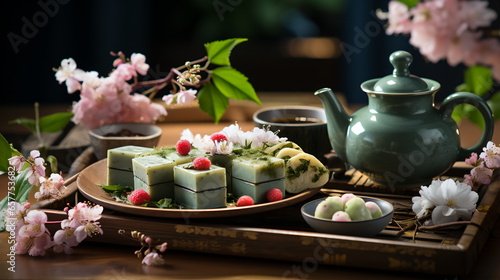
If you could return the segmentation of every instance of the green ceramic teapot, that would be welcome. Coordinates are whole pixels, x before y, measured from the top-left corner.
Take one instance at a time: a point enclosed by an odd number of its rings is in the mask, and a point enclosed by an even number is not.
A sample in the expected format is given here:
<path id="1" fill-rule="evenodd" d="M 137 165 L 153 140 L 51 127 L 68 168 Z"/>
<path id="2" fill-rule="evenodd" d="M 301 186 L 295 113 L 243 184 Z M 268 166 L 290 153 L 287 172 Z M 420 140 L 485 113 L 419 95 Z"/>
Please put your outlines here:
<path id="1" fill-rule="evenodd" d="M 494 122 L 491 110 L 485 101 L 475 94 L 464 92 L 453 93 L 444 100 L 439 108 L 434 108 L 434 96 L 441 86 L 438 82 L 410 75 L 408 68 L 412 61 L 412 55 L 404 51 L 396 51 L 390 55 L 390 61 L 394 68 L 393 74 L 379 79 L 368 80 L 360 86 L 368 94 L 368 105 L 349 116 L 330 88 L 324 88 L 315 92 L 323 104 L 327 118 L 330 142 L 338 157 L 369 177 L 374 182 L 391 187 L 412 187 L 429 184 L 433 178 L 446 172 L 456 161 L 463 160 L 473 152 L 480 152 L 493 135 Z M 458 126 L 451 117 L 453 109 L 461 103 L 468 103 L 479 109 L 485 121 L 485 128 L 479 141 L 469 149 L 461 147 Z"/>

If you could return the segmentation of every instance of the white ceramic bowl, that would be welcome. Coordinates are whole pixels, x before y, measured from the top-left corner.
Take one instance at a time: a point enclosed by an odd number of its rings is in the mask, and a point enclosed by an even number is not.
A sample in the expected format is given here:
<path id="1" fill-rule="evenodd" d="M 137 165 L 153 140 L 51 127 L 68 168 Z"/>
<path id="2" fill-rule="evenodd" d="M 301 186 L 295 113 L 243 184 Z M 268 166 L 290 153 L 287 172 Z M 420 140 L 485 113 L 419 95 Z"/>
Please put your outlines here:
<path id="1" fill-rule="evenodd" d="M 371 201 L 376 203 L 380 208 L 382 212 L 382 216 L 374 219 L 359 221 L 350 221 L 346 222 L 334 221 L 327 219 L 314 217 L 314 213 L 317 206 L 321 201 L 325 200 L 325 198 L 318 199 L 307 203 L 302 206 L 301 211 L 304 220 L 314 229 L 319 232 L 335 234 L 369 237 L 374 236 L 381 232 L 391 221 L 393 214 L 394 208 L 392 204 L 384 200 L 369 197 L 359 196 L 361 198 L 366 202 Z"/>
<path id="2" fill-rule="evenodd" d="M 89 133 L 91 144 L 98 159 L 102 159 L 107 157 L 107 150 L 118 147 L 129 145 L 148 147 L 154 147 L 157 145 L 162 134 L 161 128 L 153 124 L 145 123 L 117 123 L 106 125 L 90 130 Z M 120 132 L 119 131 L 126 129 L 144 136 L 106 136 L 107 134 Z"/>

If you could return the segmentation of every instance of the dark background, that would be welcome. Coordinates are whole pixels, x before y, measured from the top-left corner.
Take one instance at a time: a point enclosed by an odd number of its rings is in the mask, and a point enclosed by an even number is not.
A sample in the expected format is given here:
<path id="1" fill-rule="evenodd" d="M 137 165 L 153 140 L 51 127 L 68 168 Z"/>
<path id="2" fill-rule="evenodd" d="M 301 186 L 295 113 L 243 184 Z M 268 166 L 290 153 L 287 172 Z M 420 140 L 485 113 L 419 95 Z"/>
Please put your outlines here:
<path id="1" fill-rule="evenodd" d="M 133 52 L 144 53 L 151 68 L 148 78 L 158 78 L 170 69 L 205 55 L 203 43 L 227 38 L 244 37 L 250 41 L 238 45 L 233 52 L 231 59 L 233 66 L 247 76 L 258 92 L 271 91 L 299 91 L 312 94 L 317 88 L 330 87 L 335 91 L 344 93 L 350 103 L 366 103 L 366 97 L 359 87 L 363 81 L 388 75 L 393 71 L 388 61 L 389 54 L 400 49 L 411 52 L 414 56 L 414 62 L 410 70 L 413 74 L 439 81 L 443 87 L 437 95 L 438 101 L 450 94 L 463 80 L 463 67 L 450 67 L 444 61 L 436 64 L 428 63 L 408 42 L 410 38 L 403 36 L 387 36 L 383 29 L 383 23 L 374 16 L 377 9 L 387 10 L 388 1 L 344 0 L 291 0 L 287 1 L 253 0 L 186 0 L 182 1 L 138 0 L 67 0 L 13 1 L 1 1 L 3 76 L 1 103 L 12 103 L 69 103 L 78 99 L 78 94 L 68 95 L 65 87 L 55 80 L 53 68 L 59 67 L 61 60 L 70 57 L 75 59 L 79 68 L 87 71 L 94 70 L 106 76 L 112 68 L 113 58 L 109 55 L 110 51 L 122 51 L 129 56 Z M 353 52 L 349 55 L 338 48 L 334 57 L 324 59 L 291 56 L 288 50 L 290 39 L 320 37 L 333 38 Z M 498 12 L 499 1 L 491 1 L 490 6 L 495 5 Z"/>

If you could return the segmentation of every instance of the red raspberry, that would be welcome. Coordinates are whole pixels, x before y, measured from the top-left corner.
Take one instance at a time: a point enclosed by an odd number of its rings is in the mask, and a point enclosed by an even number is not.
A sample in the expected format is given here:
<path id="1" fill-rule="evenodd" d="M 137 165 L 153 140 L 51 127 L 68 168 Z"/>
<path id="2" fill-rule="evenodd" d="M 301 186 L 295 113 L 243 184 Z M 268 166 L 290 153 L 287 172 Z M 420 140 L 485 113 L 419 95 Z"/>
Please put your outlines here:
<path id="1" fill-rule="evenodd" d="M 194 168 L 197 170 L 206 170 L 210 169 L 211 163 L 211 162 L 208 158 L 202 157 L 198 157 L 194 159 L 193 164 Z"/>
<path id="2" fill-rule="evenodd" d="M 240 197 L 239 198 L 237 201 L 236 206 L 240 207 L 241 206 L 247 206 L 254 205 L 254 201 L 251 196 L 246 195 L 244 195 Z"/>
<path id="3" fill-rule="evenodd" d="M 221 133 L 215 133 L 210 136 L 210 137 L 212 141 L 217 142 L 226 141 L 228 140 L 226 135 L 225 135 Z"/>
<path id="4" fill-rule="evenodd" d="M 178 141 L 175 146 L 178 154 L 183 156 L 188 154 L 190 152 L 191 148 L 191 143 L 187 140 L 183 139 Z"/>
<path id="5" fill-rule="evenodd" d="M 271 202 L 276 201 L 282 200 L 283 198 L 283 193 L 280 189 L 276 188 L 273 188 L 268 191 L 267 190 L 266 197 L 267 201 Z"/>
<path id="6" fill-rule="evenodd" d="M 128 197 L 129 202 L 130 202 L 135 205 L 141 205 L 145 203 L 145 202 L 149 202 L 151 198 L 150 196 L 145 190 L 141 189 L 137 189 L 133 191 Z"/>

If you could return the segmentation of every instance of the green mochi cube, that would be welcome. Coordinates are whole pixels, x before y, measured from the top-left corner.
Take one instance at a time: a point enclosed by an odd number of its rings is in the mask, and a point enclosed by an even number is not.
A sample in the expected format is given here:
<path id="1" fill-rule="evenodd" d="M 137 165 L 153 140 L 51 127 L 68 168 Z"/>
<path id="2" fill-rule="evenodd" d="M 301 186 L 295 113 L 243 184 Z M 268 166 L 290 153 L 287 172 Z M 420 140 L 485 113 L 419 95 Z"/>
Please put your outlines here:
<path id="1" fill-rule="evenodd" d="M 226 177 L 225 168 L 213 165 L 210 166 L 210 169 L 204 170 L 195 170 L 191 163 L 186 164 L 178 165 L 174 167 L 174 180 L 175 184 L 189 189 L 197 192 L 224 187 L 226 187 Z"/>
<path id="2" fill-rule="evenodd" d="M 285 160 L 270 156 L 262 156 L 254 158 L 240 157 L 233 160 L 232 165 L 232 177 L 252 183 L 259 183 L 284 178 L 285 171 L 284 166 L 285 166 L 284 161 Z"/>
<path id="3" fill-rule="evenodd" d="M 124 170 L 133 171 L 132 163 L 132 159 L 136 157 L 151 151 L 152 148 L 136 146 L 128 145 L 130 146 L 124 146 L 116 148 L 110 149 L 107 152 L 107 164 L 108 168 L 120 169 Z"/>
<path id="4" fill-rule="evenodd" d="M 107 185 L 113 185 L 128 186 L 133 187 L 134 185 L 134 176 L 132 171 L 122 170 L 120 169 L 108 168 L 107 173 Z"/>
<path id="5" fill-rule="evenodd" d="M 232 182 L 231 177 L 232 179 L 232 161 L 237 157 L 234 154 L 226 155 L 215 154 L 209 157 L 209 158 L 212 163 L 213 164 L 226 169 L 226 187 L 228 191 L 228 192 L 232 192 L 232 185 L 231 187 Z"/>
<path id="6" fill-rule="evenodd" d="M 175 165 L 176 165 L 174 161 L 168 158 L 164 158 L 157 156 L 154 155 L 150 156 L 143 156 L 132 159 L 133 170 L 134 176 L 138 178 L 148 185 L 153 185 L 161 183 L 169 182 L 173 182 L 174 178 L 173 173 L 173 169 Z"/>
<path id="7" fill-rule="evenodd" d="M 251 196 L 255 203 L 263 203 L 267 202 L 266 194 L 270 189 L 277 188 L 281 190 L 284 195 L 285 191 L 285 186 L 284 182 L 285 182 L 284 178 L 276 180 L 259 183 L 250 183 L 246 181 L 240 180 L 236 178 L 232 179 L 233 194 L 236 198 L 246 195 Z"/>
<path id="8" fill-rule="evenodd" d="M 174 188 L 174 192 L 175 200 L 178 204 L 194 209 L 204 209 L 226 207 L 226 201 L 227 191 L 225 187 L 198 192 L 195 192 L 189 189 L 176 185 Z"/>
<path id="9" fill-rule="evenodd" d="M 134 189 L 142 189 L 146 191 L 151 197 L 151 201 L 158 201 L 164 198 L 174 198 L 174 183 L 173 181 L 160 183 L 153 185 L 149 185 L 147 184 L 137 177 L 134 176 Z"/>

